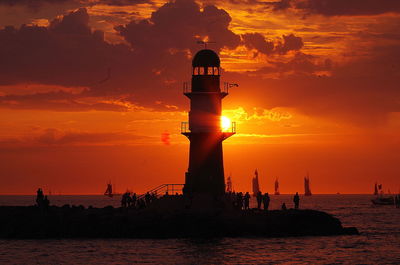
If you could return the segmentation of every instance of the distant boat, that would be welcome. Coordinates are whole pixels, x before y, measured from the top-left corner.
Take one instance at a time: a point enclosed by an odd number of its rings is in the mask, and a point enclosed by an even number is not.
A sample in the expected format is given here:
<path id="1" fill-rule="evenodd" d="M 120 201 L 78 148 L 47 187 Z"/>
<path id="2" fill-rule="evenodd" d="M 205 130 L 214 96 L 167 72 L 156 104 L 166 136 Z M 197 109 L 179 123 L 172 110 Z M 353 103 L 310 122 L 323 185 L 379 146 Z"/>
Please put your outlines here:
<path id="1" fill-rule="evenodd" d="M 373 204 L 378 205 L 395 205 L 395 200 L 394 196 L 390 195 L 385 195 L 382 188 L 382 184 L 379 184 L 379 186 L 376 182 L 375 185 L 374 195 L 377 197 L 371 200 Z"/>
<path id="2" fill-rule="evenodd" d="M 226 190 L 226 192 L 231 193 L 229 192 L 233 192 L 233 185 L 230 174 L 227 179 Z"/>
<path id="3" fill-rule="evenodd" d="M 394 197 L 392 196 L 379 196 L 371 200 L 373 204 L 378 205 L 394 205 L 395 203 Z"/>
<path id="4" fill-rule="evenodd" d="M 110 197 L 110 198 L 114 196 L 115 195 L 120 195 L 119 193 L 115 193 L 113 190 L 113 187 L 111 182 L 110 181 L 107 185 L 106 192 L 105 190 L 104 195 Z"/>
<path id="5" fill-rule="evenodd" d="M 379 194 L 378 189 L 378 185 L 376 181 L 374 189 L 374 193 L 372 194 L 377 195 Z"/>
<path id="6" fill-rule="evenodd" d="M 280 195 L 279 186 L 278 178 L 276 178 L 275 182 L 274 191 L 275 189 L 274 195 Z"/>
<path id="7" fill-rule="evenodd" d="M 255 176 L 256 177 L 252 178 L 253 196 L 256 196 L 259 192 L 260 190 L 259 185 L 258 172 L 256 168 L 255 172 Z"/>
<path id="8" fill-rule="evenodd" d="M 305 191 L 304 195 L 307 196 L 311 196 L 312 194 L 310 187 L 310 184 L 309 175 L 307 172 L 307 177 L 304 178 L 304 187 Z"/>
<path id="9" fill-rule="evenodd" d="M 112 185 L 113 184 L 109 183 L 107 185 L 106 192 L 105 190 L 104 195 L 109 197 L 113 197 L 113 192 Z"/>

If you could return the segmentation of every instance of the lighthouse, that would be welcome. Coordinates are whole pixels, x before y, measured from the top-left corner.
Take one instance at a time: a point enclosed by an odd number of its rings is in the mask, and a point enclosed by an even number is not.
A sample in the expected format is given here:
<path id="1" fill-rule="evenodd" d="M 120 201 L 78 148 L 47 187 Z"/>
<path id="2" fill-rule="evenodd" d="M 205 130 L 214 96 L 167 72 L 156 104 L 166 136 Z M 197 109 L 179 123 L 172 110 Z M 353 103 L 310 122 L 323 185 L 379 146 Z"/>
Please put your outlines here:
<path id="1" fill-rule="evenodd" d="M 220 86 L 220 60 L 218 55 L 213 51 L 209 49 L 202 49 L 194 57 L 192 63 L 192 73 L 191 86 L 184 84 L 184 95 L 190 99 L 189 121 L 181 124 L 181 132 L 190 140 L 189 159 L 189 165 L 185 177 L 184 194 L 195 195 L 199 194 L 217 197 L 225 193 L 225 186 L 222 142 L 229 137 L 236 133 L 235 123 L 232 123 L 228 130 L 224 130 L 221 125 L 222 99 L 228 95 L 229 84 L 225 83 L 222 90 Z"/>

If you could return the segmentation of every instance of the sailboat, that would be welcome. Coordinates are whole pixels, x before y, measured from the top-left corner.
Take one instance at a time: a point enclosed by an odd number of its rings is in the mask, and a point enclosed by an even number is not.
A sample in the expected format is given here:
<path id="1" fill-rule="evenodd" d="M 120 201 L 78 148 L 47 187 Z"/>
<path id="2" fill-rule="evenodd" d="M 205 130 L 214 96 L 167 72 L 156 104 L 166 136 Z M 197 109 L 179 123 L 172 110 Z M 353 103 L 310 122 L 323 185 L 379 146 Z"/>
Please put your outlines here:
<path id="1" fill-rule="evenodd" d="M 276 178 L 275 183 L 275 187 L 274 185 L 275 190 L 274 195 L 280 195 L 279 189 L 279 185 L 278 178 Z"/>
<path id="2" fill-rule="evenodd" d="M 110 181 L 107 185 L 106 192 L 105 190 L 104 195 L 109 197 L 113 197 L 113 190 L 111 182 Z"/>
<path id="3" fill-rule="evenodd" d="M 230 174 L 227 179 L 226 190 L 226 192 L 230 193 L 233 192 L 233 186 Z"/>
<path id="4" fill-rule="evenodd" d="M 105 190 L 104 195 L 110 197 L 110 198 L 114 196 L 115 195 L 122 195 L 119 193 L 115 193 L 117 192 L 113 191 L 113 186 L 111 182 L 111 180 L 107 185 L 106 192 Z"/>
<path id="5" fill-rule="evenodd" d="M 305 191 L 304 195 L 307 196 L 311 196 L 312 194 L 310 187 L 310 184 L 309 175 L 307 172 L 307 176 L 304 179 L 304 187 Z"/>
<path id="6" fill-rule="evenodd" d="M 376 194 L 374 193 L 376 196 L 377 197 L 371 200 L 373 204 L 378 205 L 395 205 L 395 200 L 394 196 L 391 195 L 385 196 L 382 188 L 382 184 L 377 185 L 377 183 L 375 184 Z"/>
<path id="7" fill-rule="evenodd" d="M 377 182 L 375 182 L 374 193 L 372 194 L 377 195 L 379 194 L 378 190 L 378 186 Z"/>
<path id="8" fill-rule="evenodd" d="M 255 172 L 255 176 L 256 177 L 252 178 L 253 196 L 255 196 L 259 193 L 260 189 L 259 187 L 258 172 L 256 168 Z"/>

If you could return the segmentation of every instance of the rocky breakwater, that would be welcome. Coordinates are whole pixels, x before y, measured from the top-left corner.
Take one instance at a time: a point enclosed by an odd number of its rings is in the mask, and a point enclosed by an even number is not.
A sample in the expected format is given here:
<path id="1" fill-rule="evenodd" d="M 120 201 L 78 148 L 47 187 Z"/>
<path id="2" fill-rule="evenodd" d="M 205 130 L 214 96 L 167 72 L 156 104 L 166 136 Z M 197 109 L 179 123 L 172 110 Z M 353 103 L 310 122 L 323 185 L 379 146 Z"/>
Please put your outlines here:
<path id="1" fill-rule="evenodd" d="M 6 206 L 0 207 L 0 238 L 171 238 L 194 237 L 238 237 L 245 236 L 268 237 L 309 236 L 350 235 L 359 234 L 355 227 L 344 228 L 339 220 L 328 213 L 312 210 L 282 210 L 262 211 L 254 209 L 245 211 L 241 210 L 206 210 L 198 211 L 191 209 L 175 209 L 171 211 L 161 210 L 154 208 L 137 209 L 108 207 L 102 208 L 67 206 L 60 207 L 52 206 L 44 210 L 34 206 L 24 207 L 14 207 Z"/>

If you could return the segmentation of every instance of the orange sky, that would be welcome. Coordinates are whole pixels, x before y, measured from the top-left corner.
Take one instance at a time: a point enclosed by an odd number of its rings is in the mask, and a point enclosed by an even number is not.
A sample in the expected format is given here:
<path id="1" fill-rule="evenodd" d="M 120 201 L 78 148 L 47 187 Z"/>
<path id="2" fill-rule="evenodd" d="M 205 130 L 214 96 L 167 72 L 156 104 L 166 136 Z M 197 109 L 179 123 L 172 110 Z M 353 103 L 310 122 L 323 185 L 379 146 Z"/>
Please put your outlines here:
<path id="1" fill-rule="evenodd" d="M 106 181 L 113 180 L 120 192 L 128 188 L 141 193 L 162 183 L 183 183 L 188 161 L 189 142 L 180 132 L 180 121 L 187 121 L 188 99 L 182 95 L 182 82 L 190 80 L 190 64 L 193 54 L 200 49 L 195 40 L 206 39 L 218 42 L 210 46 L 220 54 L 223 68 L 222 82 L 239 83 L 223 101 L 224 115 L 237 122 L 237 134 L 224 142 L 225 175 L 231 175 L 236 190 L 249 191 L 255 167 L 259 172 L 262 191 L 271 191 L 276 177 L 280 180 L 282 193 L 303 192 L 303 177 L 309 171 L 313 193 L 371 193 L 376 180 L 395 193 L 400 190 L 400 92 L 399 88 L 400 74 L 400 2 L 368 0 L 361 7 L 356 0 L 228 1 L 134 1 L 87 0 L 83 1 L 50 1 L 40 0 L 33 5 L 32 1 L 0 2 L 0 131 L 0 194 L 31 194 L 40 186 L 55 193 L 70 194 L 98 194 L 104 192 Z M 169 135 L 169 144 L 162 140 L 162 135 Z"/>

